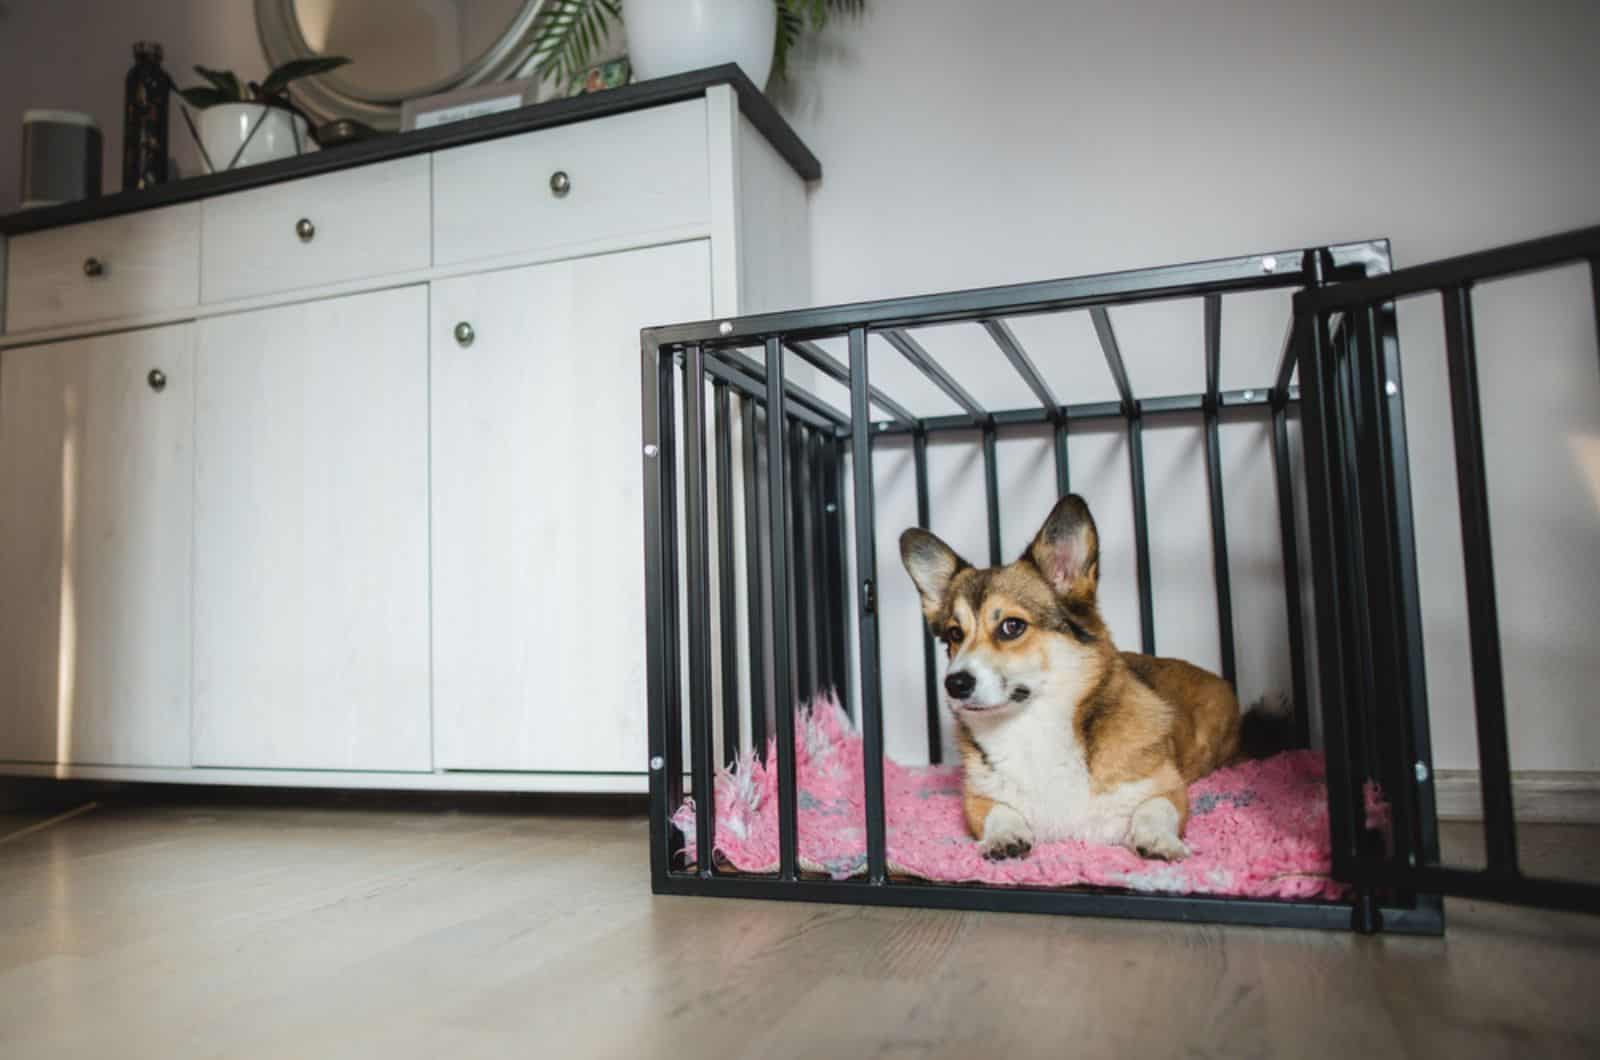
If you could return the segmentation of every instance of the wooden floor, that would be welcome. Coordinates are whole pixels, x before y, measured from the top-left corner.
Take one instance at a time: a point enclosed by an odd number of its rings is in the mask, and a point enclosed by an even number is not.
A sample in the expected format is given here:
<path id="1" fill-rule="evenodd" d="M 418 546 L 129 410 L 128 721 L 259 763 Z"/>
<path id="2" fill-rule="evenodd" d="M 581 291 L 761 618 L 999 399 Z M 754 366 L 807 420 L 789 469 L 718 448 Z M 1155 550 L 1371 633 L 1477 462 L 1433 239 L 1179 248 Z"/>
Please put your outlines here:
<path id="1" fill-rule="evenodd" d="M 1039 917 L 660 898 L 648 894 L 644 821 L 632 818 L 313 807 L 108 805 L 31 832 L 41 815 L 0 813 L 0 1056 L 22 1060 L 51 1057 L 674 1057 L 1315 1057 L 1600 1057 L 1600 921 L 1452 902 L 1446 940 Z M 1546 864 L 1600 876 L 1595 830 L 1551 827 L 1527 831 L 1528 849 Z"/>

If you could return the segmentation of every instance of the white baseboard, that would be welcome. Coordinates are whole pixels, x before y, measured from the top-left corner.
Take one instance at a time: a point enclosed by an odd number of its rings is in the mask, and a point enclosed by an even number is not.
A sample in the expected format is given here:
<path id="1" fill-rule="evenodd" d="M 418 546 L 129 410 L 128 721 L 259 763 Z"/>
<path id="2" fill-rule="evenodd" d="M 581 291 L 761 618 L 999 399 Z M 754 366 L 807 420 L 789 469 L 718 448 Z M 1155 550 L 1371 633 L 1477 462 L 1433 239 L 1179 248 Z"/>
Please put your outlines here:
<path id="1" fill-rule="evenodd" d="M 1512 796 L 1515 818 L 1519 821 L 1557 823 L 1600 824 L 1600 771 L 1514 771 L 1512 775 Z M 1481 795 L 1478 770 L 1437 770 L 1434 783 L 1438 815 L 1443 820 L 1481 820 Z"/>

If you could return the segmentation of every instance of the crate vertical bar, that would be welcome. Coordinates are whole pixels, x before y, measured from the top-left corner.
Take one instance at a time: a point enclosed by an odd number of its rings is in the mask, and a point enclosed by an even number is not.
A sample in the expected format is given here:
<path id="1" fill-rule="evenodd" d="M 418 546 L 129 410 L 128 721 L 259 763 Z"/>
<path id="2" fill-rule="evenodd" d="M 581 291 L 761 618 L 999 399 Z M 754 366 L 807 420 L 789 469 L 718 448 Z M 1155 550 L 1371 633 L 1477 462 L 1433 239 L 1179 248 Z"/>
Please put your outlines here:
<path id="1" fill-rule="evenodd" d="M 1313 599 L 1317 629 L 1317 654 L 1325 763 L 1330 795 L 1330 835 L 1334 873 L 1346 872 L 1356 852 L 1347 724 L 1340 551 L 1332 525 L 1334 509 L 1341 503 L 1336 482 L 1337 435 L 1333 417 L 1333 396 L 1329 390 L 1331 352 L 1322 313 L 1297 301 L 1303 336 L 1300 378 L 1302 391 L 1302 441 L 1306 470 L 1308 518 L 1314 586 Z"/>
<path id="2" fill-rule="evenodd" d="M 809 484 L 806 459 L 807 429 L 795 421 L 791 426 L 788 462 L 790 474 L 789 515 L 791 557 L 791 585 L 795 647 L 796 699 L 802 702 L 808 701 L 815 691 L 815 663 L 811 590 L 813 582 L 809 544 L 809 514 L 806 502 Z"/>
<path id="3" fill-rule="evenodd" d="M 832 439 L 818 432 L 809 443 L 809 475 L 811 487 L 807 498 L 811 529 L 810 549 L 813 559 L 812 613 L 814 620 L 814 640 L 816 660 L 816 680 L 814 695 L 838 692 L 834 654 L 836 624 L 830 606 L 831 588 L 836 584 L 832 564 L 830 524 L 832 517 L 826 506 L 832 477 L 828 472 L 825 453 L 832 446 Z"/>
<path id="4" fill-rule="evenodd" d="M 1398 582 L 1396 525 L 1385 419 L 1386 397 L 1376 308 L 1366 307 L 1354 313 L 1357 355 L 1351 365 L 1356 400 L 1361 409 L 1355 454 L 1363 513 L 1370 517 L 1371 528 L 1363 538 L 1370 606 L 1367 610 L 1372 639 L 1371 673 L 1374 691 L 1374 725 L 1380 782 L 1393 807 L 1395 855 L 1403 861 L 1415 856 L 1418 840 L 1415 779 L 1410 768 L 1413 757 L 1409 727 L 1404 723 L 1412 711 L 1404 676 L 1406 661 L 1405 633 Z"/>
<path id="5" fill-rule="evenodd" d="M 771 595 L 773 715 L 776 734 L 779 816 L 779 878 L 794 881 L 797 868 L 797 804 L 794 687 L 791 654 L 791 575 L 788 550 L 791 537 L 789 510 L 783 352 L 779 338 L 766 339 L 767 479 L 770 514 L 769 543 Z"/>
<path id="6" fill-rule="evenodd" d="M 689 659 L 689 697 L 691 740 L 691 770 L 694 787 L 698 874 L 704 877 L 713 873 L 713 845 L 715 833 L 714 760 L 716 756 L 715 735 L 712 720 L 710 566 L 705 408 L 706 398 L 704 355 L 700 344 L 690 344 L 686 350 L 684 405 L 685 431 L 686 568 Z"/>
<path id="7" fill-rule="evenodd" d="M 1339 504 L 1333 511 L 1334 546 L 1339 550 L 1338 569 L 1347 589 L 1341 596 L 1346 700 L 1339 705 L 1345 737 L 1343 751 L 1348 769 L 1345 789 L 1334 795 L 1330 787 L 1330 816 L 1333 802 L 1343 801 L 1351 825 L 1352 859 L 1378 854 L 1383 836 L 1367 826 L 1365 812 L 1366 785 L 1377 777 L 1375 694 L 1370 616 L 1372 601 L 1362 547 L 1369 513 L 1362 511 L 1356 451 L 1359 425 L 1352 381 L 1353 324 L 1348 314 L 1339 327 L 1323 381 L 1337 444 L 1335 489 Z M 1373 933 L 1382 927 L 1372 886 L 1361 886 L 1355 891 L 1351 925 L 1358 933 Z"/>
<path id="8" fill-rule="evenodd" d="M 1153 655 L 1156 651 L 1153 608 L 1152 579 L 1142 441 L 1142 419 L 1136 407 L 1126 420 L 1137 562 L 1137 585 L 1140 609 L 1141 651 Z"/>
<path id="9" fill-rule="evenodd" d="M 1435 791 L 1432 782 L 1432 742 L 1428 703 L 1419 578 L 1417 567 L 1402 370 L 1394 305 L 1391 301 L 1376 309 L 1377 334 L 1384 383 L 1380 419 L 1393 518 L 1391 547 L 1395 560 L 1397 603 L 1404 643 L 1404 684 L 1410 727 L 1411 748 L 1415 758 L 1412 769 L 1419 763 L 1428 771 L 1428 780 L 1419 780 L 1415 789 L 1419 828 L 1419 859 L 1435 863 L 1439 856 Z M 1382 265 L 1386 272 L 1389 263 L 1386 253 Z"/>
<path id="10" fill-rule="evenodd" d="M 725 383 L 718 382 L 713 386 L 719 601 L 716 620 L 721 642 L 721 702 L 723 722 L 723 743 L 722 762 L 727 763 L 737 759 L 741 746 L 740 702 L 737 660 L 733 649 L 737 644 L 736 626 L 737 590 L 735 566 L 735 529 L 732 498 L 733 472 L 731 429 L 731 392 Z"/>
<path id="11" fill-rule="evenodd" d="M 1230 576 L 1227 542 L 1219 427 L 1220 397 L 1221 296 L 1212 294 L 1204 298 L 1204 329 L 1206 388 L 1203 406 L 1207 476 L 1209 488 L 1213 559 L 1222 676 L 1230 684 L 1236 684 L 1236 669 Z"/>
<path id="12" fill-rule="evenodd" d="M 1065 416 L 1058 415 L 1053 425 L 1053 446 L 1058 498 L 1069 494 L 1071 490 L 1067 421 Z"/>
<path id="13" fill-rule="evenodd" d="M 682 843 L 668 817 L 683 802 L 682 736 L 678 673 L 679 643 L 676 630 L 678 573 L 675 535 L 674 416 L 673 358 L 647 335 L 641 337 L 646 596 L 647 678 L 649 700 L 648 731 L 652 879 L 656 888 L 662 887 Z"/>
<path id="14" fill-rule="evenodd" d="M 851 387 L 852 461 L 856 539 L 856 571 L 860 583 L 859 612 L 860 699 L 869 883 L 885 884 L 887 875 L 879 640 L 877 627 L 874 496 L 870 428 L 870 399 L 866 329 L 852 327 L 849 336 Z"/>
<path id="15" fill-rule="evenodd" d="M 920 623 L 922 634 L 926 722 L 929 762 L 936 765 L 942 763 L 941 699 L 937 683 L 936 646 L 924 623 Z M 928 467 L 928 438 L 926 430 L 918 429 L 913 435 L 913 451 L 917 506 L 917 526 L 931 530 L 930 493 Z"/>
<path id="16" fill-rule="evenodd" d="M 1003 564 L 999 508 L 1000 503 L 999 496 L 996 445 L 996 428 L 990 421 L 982 428 L 982 445 L 985 486 L 986 516 L 988 534 L 989 562 L 991 566 L 999 566 Z"/>
<path id="17" fill-rule="evenodd" d="M 1600 258 L 1591 258 L 1587 259 L 1591 280 L 1591 292 L 1592 306 L 1595 317 L 1596 338 L 1597 352 L 1600 352 Z"/>
<path id="18" fill-rule="evenodd" d="M 1498 616 L 1494 576 L 1487 478 L 1483 452 L 1482 423 L 1470 292 L 1465 286 L 1454 286 L 1443 292 L 1446 347 L 1455 448 L 1470 641 L 1487 859 L 1491 870 L 1508 873 L 1517 872 L 1517 854 Z"/>
<path id="19" fill-rule="evenodd" d="M 1310 747 L 1310 704 L 1307 685 L 1305 639 L 1295 498 L 1293 490 L 1293 471 L 1287 424 L 1287 393 L 1274 390 L 1271 416 L 1274 462 L 1281 537 L 1281 552 L 1290 658 L 1296 747 Z"/>
<path id="20" fill-rule="evenodd" d="M 851 628 L 849 609 L 851 596 L 849 553 L 850 525 L 847 509 L 850 482 L 847 468 L 851 439 L 846 434 L 835 441 L 833 472 L 834 487 L 833 496 L 837 507 L 835 529 L 836 560 L 834 610 L 838 649 L 840 694 L 852 719 L 859 721 L 858 698 L 851 694 L 852 657 Z"/>
<path id="21" fill-rule="evenodd" d="M 1343 619 L 1346 626 L 1348 713 L 1352 721 L 1349 749 L 1353 763 L 1364 780 L 1377 780 L 1379 753 L 1374 713 L 1378 708 L 1374 663 L 1372 625 L 1373 594 L 1363 545 L 1376 515 L 1362 505 L 1361 478 L 1357 457 L 1359 435 L 1362 430 L 1353 377 L 1357 326 L 1348 313 L 1341 325 L 1329 385 L 1339 438 L 1339 488 L 1342 505 L 1333 513 L 1337 539 L 1343 553 L 1345 577 L 1350 590 L 1344 595 L 1348 602 Z M 1370 830 L 1358 832 L 1358 839 L 1371 847 L 1374 837 Z"/>
<path id="22" fill-rule="evenodd" d="M 767 649 L 765 610 L 763 604 L 763 576 L 765 561 L 761 528 L 761 483 L 759 471 L 757 404 L 753 398 L 745 397 L 741 403 L 741 441 L 744 489 L 744 524 L 746 555 L 746 608 L 749 650 L 751 743 L 761 760 L 766 761 L 768 736 L 765 658 Z"/>

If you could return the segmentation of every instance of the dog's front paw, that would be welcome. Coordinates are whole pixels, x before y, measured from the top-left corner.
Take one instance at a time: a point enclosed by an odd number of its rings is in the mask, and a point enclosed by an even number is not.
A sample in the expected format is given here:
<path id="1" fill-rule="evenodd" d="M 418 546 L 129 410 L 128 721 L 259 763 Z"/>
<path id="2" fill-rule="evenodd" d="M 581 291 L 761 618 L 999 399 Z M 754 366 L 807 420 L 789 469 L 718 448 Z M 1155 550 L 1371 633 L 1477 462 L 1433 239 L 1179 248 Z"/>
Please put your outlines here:
<path id="1" fill-rule="evenodd" d="M 1145 802 L 1133 815 L 1127 842 L 1129 848 L 1142 858 L 1175 861 L 1188 857 L 1190 851 L 1178 834 L 1179 816 L 1176 808 L 1164 797 Z"/>
<path id="2" fill-rule="evenodd" d="M 1002 860 L 1026 857 L 1033 844 L 1033 835 L 1025 819 L 1011 807 L 997 804 L 990 811 L 986 818 L 980 844 L 985 858 L 992 860 Z"/>
<path id="3" fill-rule="evenodd" d="M 1130 835 L 1129 847 L 1142 858 L 1176 861 L 1186 858 L 1191 852 L 1181 839 L 1169 833 L 1155 833 L 1144 835 Z"/>

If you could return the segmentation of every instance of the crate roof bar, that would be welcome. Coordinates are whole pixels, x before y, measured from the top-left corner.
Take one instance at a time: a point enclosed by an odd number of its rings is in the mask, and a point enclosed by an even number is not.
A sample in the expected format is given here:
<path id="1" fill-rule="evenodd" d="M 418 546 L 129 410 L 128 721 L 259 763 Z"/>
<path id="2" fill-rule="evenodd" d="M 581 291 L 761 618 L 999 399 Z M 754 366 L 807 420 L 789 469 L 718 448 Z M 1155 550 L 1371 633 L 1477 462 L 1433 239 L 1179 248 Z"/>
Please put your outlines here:
<path id="1" fill-rule="evenodd" d="M 785 397 L 799 407 L 827 421 L 834 427 L 844 430 L 849 429 L 849 420 L 831 405 L 792 382 L 786 381 L 784 387 Z M 765 371 L 760 363 L 737 351 L 724 350 L 717 354 L 720 358 L 745 372 L 749 377 L 765 380 Z"/>
<path id="2" fill-rule="evenodd" d="M 1047 415 L 1054 419 L 1060 416 L 1061 403 L 1055 398 L 1048 385 L 1040 375 L 1012 330 L 1003 319 L 982 320 L 982 325 L 1038 399 Z"/>
<path id="3" fill-rule="evenodd" d="M 840 384 L 849 387 L 850 379 L 848 368 L 815 343 L 801 340 L 784 343 L 787 348 Z M 870 390 L 871 401 L 905 426 L 910 427 L 918 423 L 919 418 L 873 385 Z"/>
<path id="4" fill-rule="evenodd" d="M 1130 414 L 1136 409 L 1135 401 L 1117 340 L 1107 311 L 1102 305 L 1090 308 L 1090 315 L 1108 367 L 1119 394 L 1122 410 Z"/>
<path id="5" fill-rule="evenodd" d="M 974 397 L 940 366 L 916 340 L 902 330 L 890 328 L 880 331 L 885 340 L 959 406 L 966 410 L 974 423 L 983 424 L 991 421 L 991 416 Z"/>
<path id="6" fill-rule="evenodd" d="M 1280 401 L 1286 399 L 1289 392 L 1290 381 L 1296 368 L 1296 354 L 1297 348 L 1295 319 L 1292 310 L 1282 340 L 1274 389 Z"/>
<path id="7" fill-rule="evenodd" d="M 1236 667 L 1231 595 L 1231 584 L 1227 544 L 1219 424 L 1220 398 L 1221 314 L 1222 300 L 1220 295 L 1209 294 L 1204 297 L 1204 313 L 1203 317 L 1206 387 L 1203 405 L 1206 465 L 1211 523 L 1214 578 L 1218 621 L 1221 676 L 1231 685 L 1236 683 Z"/>
<path id="8" fill-rule="evenodd" d="M 759 371 L 754 376 L 724 363 L 716 357 L 707 354 L 704 359 L 704 370 L 716 380 L 727 384 L 744 396 L 764 406 L 766 400 L 764 385 L 765 372 Z M 832 432 L 838 427 L 837 421 L 817 414 L 802 406 L 786 407 L 786 414 L 816 429 Z"/>

